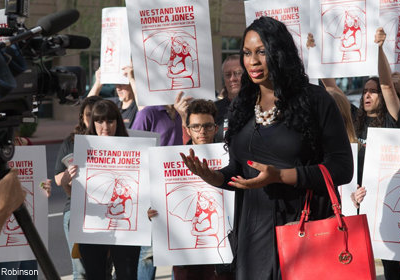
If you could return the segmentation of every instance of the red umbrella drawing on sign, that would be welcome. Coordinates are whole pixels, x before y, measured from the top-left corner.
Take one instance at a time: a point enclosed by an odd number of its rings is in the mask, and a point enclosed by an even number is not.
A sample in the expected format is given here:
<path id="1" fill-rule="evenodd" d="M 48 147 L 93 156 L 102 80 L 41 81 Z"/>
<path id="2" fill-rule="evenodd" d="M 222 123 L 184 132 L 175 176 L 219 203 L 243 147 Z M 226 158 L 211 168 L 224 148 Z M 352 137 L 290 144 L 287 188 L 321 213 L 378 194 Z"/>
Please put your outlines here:
<path id="1" fill-rule="evenodd" d="M 94 200 L 100 204 L 106 204 L 112 199 L 113 193 L 115 189 L 122 189 L 124 188 L 129 189 L 130 196 L 136 197 L 136 191 L 138 184 L 137 179 L 133 177 L 128 173 L 109 170 L 103 170 L 94 173 L 87 177 L 87 183 L 91 185 L 91 182 L 95 180 L 95 183 L 99 185 L 90 189 L 87 194 Z"/>
<path id="2" fill-rule="evenodd" d="M 204 183 L 192 183 L 190 184 L 183 184 L 177 186 L 167 193 L 168 207 L 168 212 L 172 215 L 177 217 L 186 222 L 191 221 L 195 215 L 199 196 L 199 194 L 204 193 L 208 193 L 210 197 L 214 198 L 216 210 L 219 216 L 223 216 L 223 211 L 222 200 L 223 194 L 222 190 L 215 188 Z"/>
<path id="3" fill-rule="evenodd" d="M 365 34 L 365 10 L 357 6 L 351 5 L 335 5 L 322 13 L 323 20 L 324 24 L 324 31 L 334 38 L 341 38 L 346 27 L 347 21 L 355 22 L 360 28 L 362 33 Z"/>
<path id="4" fill-rule="evenodd" d="M 105 171 L 103 170 L 94 173 L 87 177 L 87 184 L 91 180 L 96 180 L 93 182 L 99 185 L 94 188 L 90 189 L 87 194 L 91 198 L 99 204 L 107 205 L 107 210 L 105 214 L 105 217 L 110 219 L 108 229 L 131 229 L 131 224 L 130 220 L 133 210 L 133 205 L 137 203 L 137 193 L 138 181 L 128 173 L 109 170 Z"/>
<path id="5" fill-rule="evenodd" d="M 222 190 L 210 186 L 203 183 L 180 184 L 167 193 L 168 207 L 168 211 L 170 214 L 179 218 L 185 222 L 191 222 L 191 235 L 195 236 L 196 238 L 195 248 L 216 247 L 219 243 L 218 233 L 220 229 L 220 219 L 223 219 L 224 215 L 223 208 L 223 194 Z"/>
<path id="6" fill-rule="evenodd" d="M 6 246 L 12 246 L 23 245 L 27 242 L 24 234 L 14 215 L 11 215 L 6 222 L 3 228 L 3 232 L 7 237 Z M 24 202 L 29 212 L 32 219 L 33 219 L 34 208 L 33 207 L 33 200 L 34 194 L 31 188 L 26 186 L 22 182 L 22 187 L 25 191 L 27 195 Z"/>
<path id="7" fill-rule="evenodd" d="M 196 37 L 192 35 L 186 31 L 182 30 L 158 30 L 148 35 L 144 40 L 145 47 L 146 51 L 146 56 L 150 59 L 156 62 L 161 65 L 166 65 L 170 62 L 172 44 L 175 38 L 179 38 L 183 41 L 189 46 L 191 50 L 195 50 L 196 42 Z M 195 55 L 196 51 L 192 51 L 191 54 L 193 60 L 197 59 Z"/>

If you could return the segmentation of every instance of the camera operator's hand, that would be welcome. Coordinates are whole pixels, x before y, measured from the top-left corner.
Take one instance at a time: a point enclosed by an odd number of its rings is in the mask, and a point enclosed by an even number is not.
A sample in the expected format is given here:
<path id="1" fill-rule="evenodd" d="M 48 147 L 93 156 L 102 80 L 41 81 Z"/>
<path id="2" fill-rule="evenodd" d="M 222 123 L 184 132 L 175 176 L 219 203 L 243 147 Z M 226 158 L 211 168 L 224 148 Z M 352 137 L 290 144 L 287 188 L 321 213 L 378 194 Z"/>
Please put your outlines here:
<path id="1" fill-rule="evenodd" d="M 26 195 L 25 191 L 22 188 L 17 176 L 17 169 L 12 169 L 0 182 L 0 228 L 2 228 L 4 224 L 7 219 L 12 213 L 15 210 L 23 203 Z"/>

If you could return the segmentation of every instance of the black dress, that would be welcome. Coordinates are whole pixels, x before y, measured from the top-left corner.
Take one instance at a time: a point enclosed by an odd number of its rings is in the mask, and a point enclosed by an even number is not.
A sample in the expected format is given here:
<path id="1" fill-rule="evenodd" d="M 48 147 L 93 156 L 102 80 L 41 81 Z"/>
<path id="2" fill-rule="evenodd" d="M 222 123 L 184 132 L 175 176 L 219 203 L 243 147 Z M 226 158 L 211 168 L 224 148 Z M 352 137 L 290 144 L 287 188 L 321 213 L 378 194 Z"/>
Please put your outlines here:
<path id="1" fill-rule="evenodd" d="M 311 219 L 318 219 L 328 217 L 333 214 L 323 178 L 317 164 L 322 163 L 329 169 L 335 185 L 341 185 L 350 181 L 353 174 L 353 165 L 351 149 L 341 115 L 334 101 L 325 90 L 319 87 L 310 85 L 308 90 L 315 120 L 318 121 L 317 152 L 312 152 L 309 144 L 304 142 L 300 133 L 288 128 L 282 123 L 275 123 L 267 127 L 255 125 L 254 117 L 246 124 L 238 134 L 234 136 L 229 147 L 230 159 L 229 165 L 221 170 L 225 178 L 225 184 L 221 187 L 227 189 L 233 189 L 226 184 L 232 176 L 240 175 L 246 178 L 252 178 L 258 175 L 258 171 L 247 165 L 247 160 L 273 165 L 279 168 L 292 168 L 296 167 L 298 176 L 296 187 L 283 184 L 272 184 L 259 189 L 244 190 L 236 190 L 235 219 L 234 229 L 238 236 L 236 272 L 237 279 L 280 279 L 279 263 L 277 254 L 275 234 L 275 226 L 298 220 L 303 206 L 306 189 L 313 189 L 314 193 L 311 205 Z"/>

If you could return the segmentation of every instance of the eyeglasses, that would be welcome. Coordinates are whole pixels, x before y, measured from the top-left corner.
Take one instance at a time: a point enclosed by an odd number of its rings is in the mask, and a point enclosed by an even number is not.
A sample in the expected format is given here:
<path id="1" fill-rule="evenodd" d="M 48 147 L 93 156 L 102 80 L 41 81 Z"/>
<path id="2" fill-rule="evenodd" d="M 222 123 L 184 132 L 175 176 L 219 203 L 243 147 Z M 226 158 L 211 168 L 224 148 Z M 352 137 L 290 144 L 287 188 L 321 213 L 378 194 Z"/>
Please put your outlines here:
<path id="1" fill-rule="evenodd" d="M 214 123 L 206 123 L 204 124 L 194 124 L 188 125 L 188 128 L 195 132 L 200 132 L 202 127 L 203 129 L 204 127 L 205 131 L 212 131 L 216 126 L 216 124 Z"/>
<path id="2" fill-rule="evenodd" d="M 232 74 L 235 78 L 240 78 L 243 73 L 243 71 L 239 70 L 240 71 L 227 72 L 223 73 L 224 78 L 228 79 L 231 78 Z"/>

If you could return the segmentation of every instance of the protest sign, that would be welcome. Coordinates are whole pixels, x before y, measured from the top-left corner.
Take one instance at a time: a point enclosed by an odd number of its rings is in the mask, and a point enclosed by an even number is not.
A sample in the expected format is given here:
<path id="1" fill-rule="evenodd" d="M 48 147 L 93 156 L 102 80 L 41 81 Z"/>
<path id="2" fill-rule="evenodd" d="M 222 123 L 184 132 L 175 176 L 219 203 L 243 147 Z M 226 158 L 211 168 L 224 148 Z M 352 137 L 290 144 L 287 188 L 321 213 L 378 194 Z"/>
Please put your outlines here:
<path id="1" fill-rule="evenodd" d="M 122 68 L 131 64 L 131 54 L 129 41 L 129 37 L 127 15 L 127 11 L 125 7 L 114 7 L 110 8 L 104 8 L 102 12 L 101 53 L 101 84 L 129 84 L 128 77 L 124 76 Z"/>
<path id="2" fill-rule="evenodd" d="M 8 163 L 9 167 L 14 168 L 18 170 L 18 178 L 21 183 L 22 188 L 26 191 L 25 205 L 40 236 L 44 244 L 47 246 L 48 238 L 48 201 L 45 191 L 41 187 L 41 182 L 46 181 L 47 177 L 46 158 L 46 151 L 44 146 L 16 146 L 14 156 Z M 0 232 L 0 262 L 16 261 L 31 260 L 36 259 L 21 228 L 12 214 L 8 219 Z"/>
<path id="3" fill-rule="evenodd" d="M 155 146 L 156 138 L 144 138 L 101 136 L 92 136 L 76 135 L 74 147 L 74 164 L 78 166 L 78 173 L 72 184 L 71 213 L 70 236 L 71 241 L 77 243 L 107 244 L 118 245 L 150 245 L 151 241 L 150 234 L 150 223 L 147 217 L 147 210 L 149 206 L 148 159 L 148 147 Z"/>
<path id="4" fill-rule="evenodd" d="M 207 1 L 170 0 L 166 1 L 126 0 L 132 54 L 138 99 L 138 105 L 164 105 L 173 104 L 177 95 L 181 91 L 195 98 L 215 99 L 214 74 L 209 9 Z"/>
<path id="5" fill-rule="evenodd" d="M 268 16 L 280 21 L 285 24 L 292 36 L 299 52 L 299 54 L 305 66 L 307 66 L 308 56 L 308 50 L 306 46 L 308 33 L 310 30 L 309 1 L 289 0 L 274 0 L 270 1 L 258 0 L 244 2 L 246 18 L 246 26 L 248 26 L 257 18 L 264 16 Z"/>
<path id="6" fill-rule="evenodd" d="M 0 28 L 8 28 L 7 20 L 7 16 L 5 14 L 5 9 L 0 9 Z M 0 36 L 0 42 L 4 42 L 8 37 L 4 36 Z"/>
<path id="7" fill-rule="evenodd" d="M 380 7 L 379 26 L 383 27 L 386 34 L 386 39 L 383 45 L 383 49 L 393 72 L 396 71 L 400 71 L 400 14 L 400 2 L 396 1 L 380 0 Z"/>
<path id="8" fill-rule="evenodd" d="M 148 138 L 155 138 L 156 140 L 156 146 L 159 146 L 160 142 L 160 133 L 156 132 L 149 131 L 137 130 L 128 129 L 127 131 L 130 137 Z"/>
<path id="9" fill-rule="evenodd" d="M 310 23 L 311 32 L 314 37 L 316 46 L 309 49 L 308 75 L 312 78 L 324 78 L 345 77 L 377 75 L 378 55 L 378 46 L 374 41 L 375 35 L 379 22 L 379 4 L 378 0 L 351 0 L 347 1 L 341 0 L 321 0 L 313 2 L 314 11 L 311 15 L 310 19 Z"/>
<path id="10" fill-rule="evenodd" d="M 362 184 L 366 187 L 367 193 L 360 207 L 360 212 L 367 214 L 374 254 L 375 258 L 400 261 L 400 143 L 400 130 L 389 128 L 368 128 L 368 133 Z"/>
<path id="11" fill-rule="evenodd" d="M 194 174 L 185 166 L 179 153 L 188 154 L 190 148 L 194 149 L 196 154 L 201 160 L 205 157 L 211 169 L 219 169 L 228 164 L 229 157 L 223 147 L 223 143 L 213 144 L 177 146 L 151 148 L 152 160 L 152 167 L 150 171 L 151 183 L 151 200 L 152 208 L 158 210 L 158 215 L 152 219 L 153 246 L 154 262 L 155 266 L 172 265 L 207 264 L 222 263 L 231 263 L 232 255 L 227 235 L 233 224 L 234 192 L 220 189 L 207 184 Z"/>

